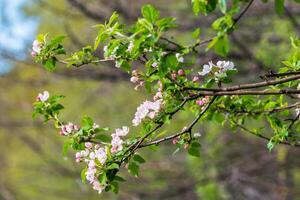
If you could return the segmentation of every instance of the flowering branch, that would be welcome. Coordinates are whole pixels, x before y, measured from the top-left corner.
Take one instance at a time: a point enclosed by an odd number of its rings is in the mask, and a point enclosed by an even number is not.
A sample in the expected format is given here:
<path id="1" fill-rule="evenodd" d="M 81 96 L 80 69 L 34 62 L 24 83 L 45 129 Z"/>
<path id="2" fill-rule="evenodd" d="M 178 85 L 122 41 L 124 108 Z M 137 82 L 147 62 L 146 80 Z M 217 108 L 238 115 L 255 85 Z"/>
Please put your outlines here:
<path id="1" fill-rule="evenodd" d="M 100 194 L 103 190 L 118 192 L 118 186 L 124 179 L 117 174 L 123 164 L 133 176 L 139 176 L 139 165 L 146 161 L 138 153 L 138 149 L 170 141 L 180 149 L 188 150 L 189 155 L 199 157 L 200 148 L 199 133 L 193 133 L 193 127 L 202 119 L 208 121 L 214 121 L 223 126 L 227 122 L 234 128 L 238 127 L 268 141 L 268 147 L 270 151 L 276 144 L 300 145 L 300 138 L 292 132 L 300 128 L 298 121 L 300 115 L 299 102 L 291 104 L 290 99 L 286 97 L 292 94 L 300 96 L 300 39 L 296 38 L 291 39 L 292 50 L 288 59 L 282 62 L 284 66 L 279 69 L 280 73 L 271 73 L 260 77 L 266 80 L 262 82 L 224 86 L 232 82 L 231 77 L 237 73 L 237 68 L 232 61 L 224 61 L 210 62 L 202 66 L 202 71 L 197 72 L 195 68 L 186 66 L 193 66 L 196 47 L 207 44 L 207 51 L 213 48 L 217 54 L 225 57 L 229 50 L 229 43 L 228 36 L 236 27 L 237 22 L 243 17 L 254 1 L 250 0 L 244 9 L 235 17 L 237 11 L 234 7 L 228 10 L 220 5 L 220 10 L 225 14 L 213 22 L 212 27 L 217 33 L 215 37 L 200 42 L 199 38 L 200 30 L 196 29 L 192 35 L 196 40 L 191 46 L 185 46 L 169 39 L 165 36 L 169 29 L 176 27 L 174 18 L 160 18 L 160 12 L 150 5 L 145 5 L 142 9 L 142 17 L 129 29 L 119 22 L 118 15 L 115 11 L 106 23 L 95 25 L 99 30 L 93 45 L 84 47 L 79 51 L 72 53 L 69 57 L 62 59 L 66 54 L 62 42 L 65 36 L 58 36 L 49 40 L 47 35 L 39 35 L 33 43 L 32 55 L 36 62 L 41 62 L 47 70 L 54 71 L 58 62 L 75 68 L 87 64 L 96 64 L 108 62 L 114 62 L 116 67 L 131 75 L 130 80 L 134 85 L 135 91 L 145 87 L 147 92 L 153 95 L 153 100 L 146 100 L 138 107 L 132 121 L 132 126 L 141 127 L 140 136 L 129 134 L 130 130 L 128 126 L 123 126 L 108 134 L 109 128 L 100 126 L 87 116 L 83 117 L 81 124 L 65 123 L 59 118 L 60 111 L 65 108 L 58 102 L 64 96 L 52 96 L 46 91 L 38 95 L 34 104 L 34 117 L 39 114 L 43 116 L 45 121 L 53 121 L 60 134 L 68 139 L 63 148 L 65 152 L 70 147 L 76 151 L 75 162 L 86 164 L 81 174 L 83 181 L 88 181 Z M 180 132 L 163 137 L 157 132 L 161 127 L 172 122 L 173 115 L 184 110 L 195 116 L 194 120 Z M 261 129 L 254 131 L 247 129 L 244 125 L 248 118 L 264 117 L 275 134 L 269 138 L 264 135 Z M 202 1 L 202 11 L 193 0 L 195 14 L 202 12 L 206 14 L 217 5 L 212 5 L 215 1 Z M 137 61 L 143 64 L 141 68 L 132 69 L 133 63 Z M 100 47 L 103 48 L 103 60 L 96 56 Z M 297 113 L 296 117 L 292 116 L 293 109 Z M 268 80 L 274 76 L 275 80 Z"/>

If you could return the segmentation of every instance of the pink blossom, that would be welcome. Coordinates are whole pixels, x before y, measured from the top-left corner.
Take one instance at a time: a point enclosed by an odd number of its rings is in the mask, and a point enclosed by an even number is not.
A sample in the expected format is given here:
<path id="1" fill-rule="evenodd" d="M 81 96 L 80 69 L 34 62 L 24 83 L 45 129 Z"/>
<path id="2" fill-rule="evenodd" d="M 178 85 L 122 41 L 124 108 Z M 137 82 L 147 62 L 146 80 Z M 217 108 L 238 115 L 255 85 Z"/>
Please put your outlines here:
<path id="1" fill-rule="evenodd" d="M 111 142 L 112 147 L 111 150 L 112 153 L 115 153 L 122 150 L 123 148 L 122 143 L 123 145 L 123 141 L 120 137 L 116 136 L 114 137 L 113 138 Z"/>
<path id="2" fill-rule="evenodd" d="M 37 55 L 38 54 L 34 51 L 32 51 L 31 54 L 32 57 L 36 57 Z"/>
<path id="3" fill-rule="evenodd" d="M 158 65 L 157 61 L 156 63 L 155 61 L 153 64 L 152 62 L 152 67 L 156 68 Z"/>
<path id="4" fill-rule="evenodd" d="M 154 101 L 158 100 L 163 98 L 162 93 L 163 92 L 158 91 L 160 92 L 157 92 L 153 98 Z"/>
<path id="5" fill-rule="evenodd" d="M 43 91 L 43 93 L 39 93 L 37 97 L 36 98 L 37 101 L 45 102 L 46 101 L 49 99 L 49 95 L 50 96 L 48 91 Z"/>
<path id="6" fill-rule="evenodd" d="M 116 136 L 123 137 L 121 136 L 126 136 L 129 132 L 129 128 L 127 126 L 123 126 L 122 129 L 118 128 L 117 130 L 116 128 Z"/>
<path id="7" fill-rule="evenodd" d="M 199 77 L 198 76 L 194 76 L 192 81 L 195 82 L 199 81 Z"/>
<path id="8" fill-rule="evenodd" d="M 104 148 L 100 148 L 95 151 L 95 156 L 99 161 L 102 165 L 106 162 L 107 156 L 106 152 Z"/>
<path id="9" fill-rule="evenodd" d="M 158 100 L 153 102 L 149 101 L 146 101 L 141 104 L 137 109 L 134 119 L 132 120 L 133 126 L 138 126 L 142 121 L 144 119 L 148 117 L 152 119 L 157 115 L 161 107 L 162 103 L 162 99 L 160 99 Z"/>
<path id="10" fill-rule="evenodd" d="M 102 192 L 105 188 L 105 186 L 100 184 L 101 183 L 97 180 L 94 180 L 93 183 L 93 189 L 97 191 L 98 191 L 99 194 L 102 193 Z"/>
<path id="11" fill-rule="evenodd" d="M 171 76 L 172 80 L 176 80 L 177 76 L 177 74 L 176 73 L 172 73 Z"/>
<path id="12" fill-rule="evenodd" d="M 91 149 L 93 146 L 94 145 L 90 142 L 86 142 L 85 145 L 86 148 Z"/>
<path id="13" fill-rule="evenodd" d="M 179 69 L 178 71 L 178 75 L 181 76 L 185 76 L 185 71 L 183 69 Z"/>
<path id="14" fill-rule="evenodd" d="M 133 83 L 137 83 L 139 80 L 139 78 L 135 76 L 132 76 L 130 79 L 131 82 Z"/>
<path id="15" fill-rule="evenodd" d="M 35 53 L 35 55 L 33 56 L 35 56 L 40 53 L 42 45 L 43 44 L 38 41 L 38 40 L 34 40 L 32 46 L 33 51 L 31 51 Z M 33 54 L 34 53 L 30 54 L 33 55 Z"/>
<path id="16" fill-rule="evenodd" d="M 175 137 L 172 141 L 172 144 L 176 145 L 178 143 L 178 139 L 176 138 Z"/>
<path id="17" fill-rule="evenodd" d="M 73 124 L 74 123 L 69 122 L 69 123 L 61 127 L 61 129 L 60 134 L 66 136 L 70 134 L 74 131 L 76 131 L 80 128 L 78 126 Z"/>
<path id="18" fill-rule="evenodd" d="M 202 100 L 197 100 L 196 103 L 197 104 L 200 106 L 203 106 L 204 105 L 204 101 Z"/>

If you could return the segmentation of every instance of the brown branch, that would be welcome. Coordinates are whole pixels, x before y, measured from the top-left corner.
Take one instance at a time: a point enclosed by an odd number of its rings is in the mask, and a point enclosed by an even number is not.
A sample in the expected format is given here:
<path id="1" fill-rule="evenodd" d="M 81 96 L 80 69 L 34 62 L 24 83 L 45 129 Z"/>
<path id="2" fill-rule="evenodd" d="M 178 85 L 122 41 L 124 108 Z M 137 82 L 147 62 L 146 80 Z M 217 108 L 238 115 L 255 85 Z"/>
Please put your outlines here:
<path id="1" fill-rule="evenodd" d="M 294 89 L 282 89 L 280 90 L 258 90 L 250 91 L 246 90 L 228 91 L 221 91 L 217 92 L 213 91 L 201 91 L 196 94 L 197 95 L 191 96 L 188 98 L 190 99 L 196 99 L 203 96 L 216 96 L 235 95 L 272 95 L 291 94 L 300 94 L 300 90 Z"/>
<path id="2" fill-rule="evenodd" d="M 225 108 L 221 107 L 217 107 L 217 109 L 230 113 L 230 112 L 233 113 L 238 116 L 241 115 L 255 115 L 266 114 L 270 114 L 279 112 L 287 110 L 300 106 L 300 102 L 298 102 L 287 106 L 276 108 L 268 110 L 256 111 L 248 111 L 242 110 L 232 111 L 228 110 Z"/>
<path id="3" fill-rule="evenodd" d="M 190 133 L 195 125 L 206 112 L 210 107 L 216 99 L 218 97 L 213 97 L 211 101 L 206 105 L 202 111 L 191 123 L 188 127 L 184 129 L 180 132 L 170 136 L 153 141 L 145 144 L 140 145 L 138 148 L 140 148 L 153 145 L 157 145 L 157 144 L 171 140 L 186 133 Z"/>
<path id="4" fill-rule="evenodd" d="M 251 133 L 251 134 L 261 138 L 267 141 L 270 141 L 271 138 L 265 136 L 261 134 L 258 134 L 254 132 L 239 124 L 235 122 L 233 123 L 238 126 L 238 127 L 246 132 Z M 279 144 L 282 144 L 291 146 L 300 147 L 300 144 L 295 144 L 285 141 L 279 141 Z"/>
<path id="5" fill-rule="evenodd" d="M 294 72 L 292 73 L 297 73 L 297 75 L 292 76 L 280 79 L 274 80 L 268 80 L 260 82 L 247 84 L 237 85 L 229 87 L 219 88 L 204 88 L 188 87 L 183 88 L 186 90 L 190 90 L 209 91 L 234 91 L 244 89 L 251 89 L 263 87 L 269 86 L 276 85 L 288 82 L 294 80 L 300 79 L 300 72 Z"/>

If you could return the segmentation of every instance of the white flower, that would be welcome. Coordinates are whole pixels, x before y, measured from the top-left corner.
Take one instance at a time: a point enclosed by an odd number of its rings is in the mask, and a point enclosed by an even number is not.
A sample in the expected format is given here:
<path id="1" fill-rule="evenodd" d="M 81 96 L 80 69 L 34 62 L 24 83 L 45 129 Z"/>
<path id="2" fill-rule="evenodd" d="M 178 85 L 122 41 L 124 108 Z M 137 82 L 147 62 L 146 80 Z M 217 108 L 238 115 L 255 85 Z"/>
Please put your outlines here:
<path id="1" fill-rule="evenodd" d="M 36 99 L 38 101 L 44 102 L 48 100 L 49 96 L 50 96 L 48 91 L 43 91 L 43 93 L 39 93 Z"/>
<path id="2" fill-rule="evenodd" d="M 152 67 L 156 68 L 158 65 L 158 63 L 157 62 L 153 62 L 152 65 Z"/>
<path id="3" fill-rule="evenodd" d="M 106 162 L 107 156 L 106 152 L 104 148 L 99 148 L 99 149 L 95 151 L 95 155 L 96 157 L 102 165 Z"/>
<path id="4" fill-rule="evenodd" d="M 99 125 L 95 123 L 94 123 L 92 128 L 95 129 L 99 128 Z"/>
<path id="5" fill-rule="evenodd" d="M 144 119 L 147 117 L 154 119 L 158 113 L 161 107 L 162 103 L 162 99 L 159 99 L 153 102 L 149 101 L 147 101 L 143 102 L 137 109 L 134 119 L 132 120 L 133 126 L 138 126 L 142 121 Z"/>
<path id="6" fill-rule="evenodd" d="M 154 101 L 158 100 L 163 98 L 162 93 L 161 91 L 158 91 L 153 98 Z"/>
<path id="7" fill-rule="evenodd" d="M 132 76 L 130 79 L 131 82 L 133 83 L 137 83 L 139 80 L 139 78 L 135 76 Z"/>
<path id="8" fill-rule="evenodd" d="M 234 63 L 230 61 L 219 61 L 217 62 L 217 66 L 220 70 L 221 68 L 221 71 L 225 72 L 225 71 L 234 69 Z"/>
<path id="9" fill-rule="evenodd" d="M 131 40 L 128 46 L 127 51 L 130 52 L 132 51 L 134 47 L 134 44 Z"/>
<path id="10" fill-rule="evenodd" d="M 122 137 L 127 135 L 129 132 L 129 128 L 127 126 L 123 126 L 121 130 L 119 127 L 117 130 L 116 128 L 116 136 Z"/>
<path id="11" fill-rule="evenodd" d="M 180 53 L 176 53 L 176 57 L 178 61 L 178 62 L 183 63 L 184 61 L 184 59 Z"/>
<path id="12" fill-rule="evenodd" d="M 203 69 L 202 72 L 198 72 L 199 75 L 204 76 L 209 73 L 211 72 L 212 68 L 214 65 L 210 60 L 209 64 L 207 64 L 203 65 Z"/>
<path id="13" fill-rule="evenodd" d="M 34 52 L 38 54 L 40 53 L 42 44 L 37 40 L 34 40 L 32 46 L 33 53 Z"/>
<path id="14" fill-rule="evenodd" d="M 123 148 L 122 143 L 123 145 L 123 140 L 119 137 L 118 136 L 114 136 L 111 142 L 112 147 L 111 150 L 112 153 L 115 153 L 122 150 Z"/>
<path id="15" fill-rule="evenodd" d="M 100 184 L 101 183 L 97 180 L 94 180 L 93 183 L 93 189 L 97 191 L 98 191 L 99 194 L 102 193 L 102 192 L 105 188 L 105 186 Z"/>

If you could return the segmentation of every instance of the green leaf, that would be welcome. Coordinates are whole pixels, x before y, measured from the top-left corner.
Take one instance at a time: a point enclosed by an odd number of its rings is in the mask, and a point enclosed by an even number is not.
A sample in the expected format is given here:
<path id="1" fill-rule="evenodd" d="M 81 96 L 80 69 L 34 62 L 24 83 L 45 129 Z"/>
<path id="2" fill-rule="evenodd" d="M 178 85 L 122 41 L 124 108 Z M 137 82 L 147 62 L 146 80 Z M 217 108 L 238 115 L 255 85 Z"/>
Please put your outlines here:
<path id="1" fill-rule="evenodd" d="M 226 2 L 227 4 L 226 0 L 219 0 L 219 4 L 221 12 L 224 14 L 226 13 L 227 7 Z"/>
<path id="2" fill-rule="evenodd" d="M 68 140 L 66 140 L 63 145 L 62 151 L 62 155 L 65 156 L 67 155 L 68 150 L 70 147 L 70 141 Z"/>
<path id="3" fill-rule="evenodd" d="M 152 23 L 154 23 L 159 17 L 159 11 L 156 10 L 152 5 L 148 4 L 142 7 L 142 16 L 146 19 Z"/>
<path id="4" fill-rule="evenodd" d="M 140 156 L 141 155 L 136 154 L 133 156 L 133 160 L 141 164 L 147 162 L 144 160 L 145 159 Z"/>
<path id="5" fill-rule="evenodd" d="M 284 0 L 276 0 L 274 1 L 275 5 L 275 9 L 278 14 L 282 14 L 284 11 Z"/>
<path id="6" fill-rule="evenodd" d="M 84 116 L 82 120 L 81 126 L 84 130 L 88 130 L 92 128 L 94 121 L 93 123 L 93 119 L 87 116 Z"/>
<path id="7" fill-rule="evenodd" d="M 153 26 L 150 22 L 145 19 L 139 19 L 138 22 L 138 24 L 145 28 L 146 29 L 150 32 L 152 32 L 153 28 Z"/>
<path id="8" fill-rule="evenodd" d="M 196 16 L 198 16 L 200 11 L 200 0 L 192 0 L 193 11 Z"/>
<path id="9" fill-rule="evenodd" d="M 55 46 L 56 45 L 57 45 L 63 41 L 66 37 L 67 36 L 57 36 L 55 37 L 50 41 L 48 45 L 50 48 Z"/>
<path id="10" fill-rule="evenodd" d="M 130 162 L 128 165 L 128 172 L 132 175 L 136 177 L 138 177 L 139 173 L 139 166 L 135 163 L 137 162 Z"/>
<path id="11" fill-rule="evenodd" d="M 201 29 L 199 28 L 197 28 L 193 31 L 192 36 L 194 39 L 198 39 L 200 35 L 201 31 Z"/>
<path id="12" fill-rule="evenodd" d="M 83 183 L 86 181 L 86 177 L 87 167 L 85 167 L 81 172 L 81 179 Z"/>
<path id="13" fill-rule="evenodd" d="M 200 157 L 200 144 L 198 142 L 194 141 L 190 144 L 188 151 L 189 155 L 197 157 Z"/>
<path id="14" fill-rule="evenodd" d="M 218 39 L 216 43 L 215 44 L 214 49 L 216 53 L 224 57 L 228 54 L 229 50 L 229 44 L 228 37 L 227 35 L 223 35 L 225 36 L 218 37 Z"/>
<path id="15" fill-rule="evenodd" d="M 108 179 L 107 180 L 106 172 L 105 174 L 104 172 L 100 174 L 98 178 L 99 182 L 102 184 L 106 184 Z"/>
<path id="16" fill-rule="evenodd" d="M 111 141 L 111 137 L 107 135 L 103 134 L 97 134 L 95 137 L 95 139 L 99 140 L 103 142 L 108 143 Z"/>
<path id="17" fill-rule="evenodd" d="M 119 169 L 119 165 L 115 163 L 113 163 L 107 167 L 108 170 L 115 169 Z"/>
<path id="18" fill-rule="evenodd" d="M 116 194 L 117 194 L 119 190 L 119 186 L 118 182 L 114 182 L 116 181 L 110 183 L 110 184 L 112 188 L 112 191 Z"/>
<path id="19" fill-rule="evenodd" d="M 161 18 L 163 19 L 158 19 L 160 20 L 156 21 L 156 26 L 159 27 L 160 31 L 165 31 L 169 29 L 170 28 L 176 27 L 176 22 L 175 24 L 176 19 L 174 18 Z"/>
<path id="20" fill-rule="evenodd" d="M 123 182 L 127 181 L 125 179 L 119 176 L 115 176 L 114 179 L 116 181 Z"/>
<path id="21" fill-rule="evenodd" d="M 45 68 L 49 71 L 54 71 L 56 67 L 56 59 L 55 57 L 51 57 L 47 59 L 48 60 L 43 61 L 43 64 Z"/>
<path id="22" fill-rule="evenodd" d="M 131 65 L 128 61 L 124 60 L 122 60 L 120 64 L 121 69 L 122 69 L 127 72 L 130 72 L 131 70 Z"/>

